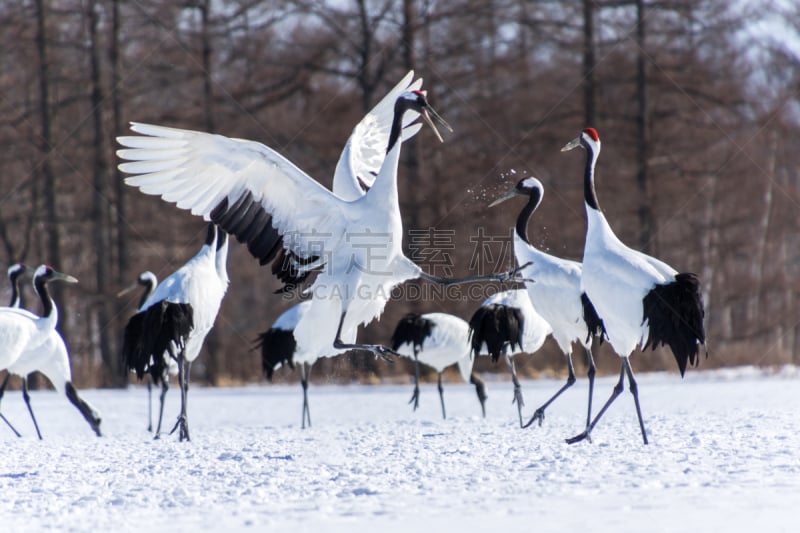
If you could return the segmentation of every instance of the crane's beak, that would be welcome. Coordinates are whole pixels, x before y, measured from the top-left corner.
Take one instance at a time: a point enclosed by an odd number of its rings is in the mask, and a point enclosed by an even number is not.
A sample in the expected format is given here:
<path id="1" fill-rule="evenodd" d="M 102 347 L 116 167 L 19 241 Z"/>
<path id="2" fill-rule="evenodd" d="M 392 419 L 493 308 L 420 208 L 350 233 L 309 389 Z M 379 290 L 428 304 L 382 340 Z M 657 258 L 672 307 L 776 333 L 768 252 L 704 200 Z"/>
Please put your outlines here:
<path id="1" fill-rule="evenodd" d="M 119 298 L 130 292 L 139 286 L 139 282 L 135 282 L 119 291 L 116 295 L 117 298 Z"/>
<path id="2" fill-rule="evenodd" d="M 440 142 L 443 142 L 443 139 L 436 126 L 434 120 L 449 131 L 452 132 L 453 130 L 449 124 L 428 104 L 422 111 L 421 113 L 424 118 L 433 130 Z"/>
<path id="3" fill-rule="evenodd" d="M 489 207 L 493 207 L 501 203 L 514 197 L 518 194 L 515 188 L 510 190 L 498 198 L 489 205 Z"/>
<path id="4" fill-rule="evenodd" d="M 52 280 L 58 280 L 69 283 L 78 283 L 78 279 L 72 276 L 59 272 L 54 271 Z"/>
<path id="5" fill-rule="evenodd" d="M 562 152 L 569 151 L 579 146 L 580 146 L 581 141 L 581 137 L 579 136 L 568 143 L 563 147 L 562 147 L 560 151 Z"/>

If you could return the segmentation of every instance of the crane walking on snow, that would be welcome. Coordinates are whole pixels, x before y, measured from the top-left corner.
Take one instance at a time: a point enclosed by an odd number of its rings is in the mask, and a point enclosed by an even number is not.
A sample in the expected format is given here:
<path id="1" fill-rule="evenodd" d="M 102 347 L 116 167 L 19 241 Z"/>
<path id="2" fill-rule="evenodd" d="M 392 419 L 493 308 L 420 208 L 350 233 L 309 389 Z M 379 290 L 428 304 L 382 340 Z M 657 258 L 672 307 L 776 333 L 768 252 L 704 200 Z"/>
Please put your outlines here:
<path id="1" fill-rule="evenodd" d="M 532 176 L 519 181 L 515 187 L 492 203 L 490 207 L 516 196 L 528 197 L 528 201 L 518 215 L 514 236 L 514 250 L 518 264 L 531 263 L 524 271 L 525 278 L 532 278 L 535 282 L 525 282 L 528 294 L 536 309 L 552 329 L 552 336 L 565 356 L 568 370 L 567 382 L 548 400 L 535 411 L 532 417 L 524 427 L 529 427 L 535 420 L 541 426 L 546 408 L 576 381 L 572 358 L 572 343 L 577 342 L 585 351 L 588 365 L 589 393 L 586 426 L 590 425 L 594 379 L 596 371 L 591 349 L 592 335 L 600 335 L 601 341 L 603 324 L 588 297 L 582 292 L 580 283 L 582 266 L 578 262 L 560 258 L 544 252 L 534 247 L 529 238 L 527 229 L 530 218 L 541 202 L 544 193 L 542 183 Z"/>
<path id="2" fill-rule="evenodd" d="M 415 385 L 411 400 L 415 411 L 419 406 L 419 366 L 421 362 L 434 368 L 438 375 L 438 387 L 443 418 L 446 419 L 446 413 L 443 393 L 442 374 L 445 368 L 453 364 L 457 364 L 462 379 L 474 385 L 481 406 L 482 414 L 485 418 L 486 387 L 483 380 L 472 371 L 474 360 L 469 339 L 469 326 L 467 322 L 458 317 L 444 313 L 433 313 L 421 314 L 412 313 L 402 318 L 397 325 L 391 339 L 391 346 L 394 351 L 414 360 L 415 366 Z"/>
<path id="3" fill-rule="evenodd" d="M 11 373 L 22 378 L 23 397 L 35 427 L 38 437 L 43 439 L 30 402 L 30 396 L 28 392 L 27 376 L 37 370 L 48 378 L 57 392 L 65 394 L 70 402 L 77 408 L 97 436 L 101 436 L 100 426 L 101 420 L 97 411 L 87 402 L 80 397 L 71 380 L 71 374 L 69 354 L 63 339 L 56 329 L 58 318 L 58 310 L 48 291 L 47 284 L 54 281 L 70 283 L 78 283 L 76 278 L 57 272 L 47 265 L 41 265 L 35 270 L 33 278 L 33 286 L 42 303 L 42 316 L 38 316 L 24 309 L 11 307 L 0 308 L 0 344 L 3 348 L 0 358 L 0 369 L 7 369 L 8 375 L 0 388 L 1 399 Z M 11 282 L 16 283 L 16 276 Z"/>
<path id="4" fill-rule="evenodd" d="M 621 359 L 620 378 L 609 399 L 582 433 L 566 441 L 574 443 L 587 438 L 611 404 L 624 391 L 624 379 L 627 375 L 637 414 L 644 445 L 648 441 L 640 406 L 637 386 L 629 360 L 630 353 L 639 345 L 644 350 L 666 344 L 672 351 L 683 377 L 688 363 L 695 365 L 699 362 L 698 351 L 700 344 L 705 344 L 704 309 L 697 276 L 691 273 L 680 273 L 662 261 L 628 247 L 622 243 L 614 233 L 600 209 L 595 189 L 594 173 L 601 146 L 599 137 L 595 129 L 587 128 L 575 139 L 563 147 L 562 152 L 583 146 L 587 153 L 584 177 L 584 197 L 587 216 L 587 228 L 581 284 L 603 321 L 608 341 Z"/>
<path id="5" fill-rule="evenodd" d="M 512 402 L 517 404 L 520 426 L 523 426 L 522 408 L 524 404 L 521 386 L 517 377 L 513 357 L 522 352 L 532 354 L 540 349 L 546 338 L 552 332 L 550 326 L 535 309 L 525 289 L 512 289 L 497 293 L 487 298 L 475 312 L 469 322 L 472 349 L 475 356 L 487 353 L 492 357 L 493 362 L 497 362 L 500 356 L 504 357 L 511 373 L 514 390 L 514 397 Z"/>

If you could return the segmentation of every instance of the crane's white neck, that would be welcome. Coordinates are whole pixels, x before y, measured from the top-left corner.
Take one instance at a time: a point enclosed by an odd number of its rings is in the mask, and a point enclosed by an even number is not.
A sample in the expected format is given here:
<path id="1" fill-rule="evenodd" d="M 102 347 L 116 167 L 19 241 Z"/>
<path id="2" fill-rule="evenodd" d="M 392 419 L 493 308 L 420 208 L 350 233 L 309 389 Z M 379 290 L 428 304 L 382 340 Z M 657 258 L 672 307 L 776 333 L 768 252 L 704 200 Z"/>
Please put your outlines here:
<path id="1" fill-rule="evenodd" d="M 402 142 L 399 138 L 386 155 L 373 185 L 364 197 L 370 197 L 376 205 L 381 205 L 387 208 L 399 209 L 399 200 L 397 186 L 397 180 L 400 150 L 401 150 Z"/>

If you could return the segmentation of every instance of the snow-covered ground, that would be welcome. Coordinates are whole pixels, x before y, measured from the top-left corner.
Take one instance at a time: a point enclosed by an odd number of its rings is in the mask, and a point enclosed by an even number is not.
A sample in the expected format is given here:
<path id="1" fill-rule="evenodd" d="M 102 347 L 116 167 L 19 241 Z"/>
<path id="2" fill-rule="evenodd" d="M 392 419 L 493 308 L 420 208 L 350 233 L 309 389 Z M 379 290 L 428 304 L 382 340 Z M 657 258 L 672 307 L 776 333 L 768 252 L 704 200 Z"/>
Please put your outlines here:
<path id="1" fill-rule="evenodd" d="M 563 439 L 581 431 L 587 389 L 585 378 L 551 407 L 543 426 L 522 430 L 518 427 L 510 382 L 490 381 L 486 420 L 481 419 L 473 388 L 463 384 L 445 384 L 449 420 L 442 420 L 435 385 L 423 385 L 420 410 L 414 414 L 407 404 L 412 386 L 311 386 L 312 429 L 300 430 L 301 395 L 300 386 L 270 385 L 225 389 L 194 388 L 190 392 L 191 443 L 178 443 L 175 435 L 154 442 L 146 431 L 146 390 L 85 390 L 83 396 L 103 412 L 104 438 L 95 437 L 73 406 L 51 392 L 31 393 L 45 441 L 37 441 L 19 392 L 6 393 L 1 410 L 24 434 L 20 440 L 0 425 L 0 531 L 176 531 L 191 530 L 327 532 L 426 531 L 679 531 L 795 531 L 800 497 L 800 370 L 789 368 L 776 372 L 744 368 L 688 373 L 684 380 L 673 374 L 639 375 L 641 401 L 651 444 L 643 447 L 630 394 L 621 397 L 594 432 L 593 442 L 568 446 Z M 562 383 L 552 379 L 522 382 L 528 414 Z M 171 427 L 178 407 L 177 387 L 171 388 L 164 425 Z M 600 407 L 617 378 L 599 379 L 595 402 Z"/>

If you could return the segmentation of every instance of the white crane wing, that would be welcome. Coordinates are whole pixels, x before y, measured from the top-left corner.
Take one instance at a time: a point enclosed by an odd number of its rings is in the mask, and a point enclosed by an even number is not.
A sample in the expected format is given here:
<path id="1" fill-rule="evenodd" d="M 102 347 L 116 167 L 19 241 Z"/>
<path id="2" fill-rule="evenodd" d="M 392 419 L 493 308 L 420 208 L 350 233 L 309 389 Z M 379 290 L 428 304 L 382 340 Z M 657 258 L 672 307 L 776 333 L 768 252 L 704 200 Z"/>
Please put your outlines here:
<path id="1" fill-rule="evenodd" d="M 156 195 L 207 220 L 213 221 L 238 238 L 262 264 L 272 261 L 284 248 L 299 259 L 309 259 L 330 246 L 319 246 L 329 236 L 337 237 L 343 232 L 348 202 L 341 200 L 281 155 L 260 143 L 213 134 L 132 122 L 132 130 L 142 135 L 118 137 L 118 142 L 128 148 L 117 151 L 118 157 L 130 161 L 119 165 L 120 170 L 134 175 L 126 178 L 126 184 L 139 188 L 145 194 Z M 310 253 L 312 245 L 317 253 Z"/>
<path id="2" fill-rule="evenodd" d="M 353 130 L 343 150 L 337 163 L 333 181 L 333 193 L 344 200 L 355 200 L 364 194 L 373 184 L 385 157 L 394 113 L 395 102 L 402 93 L 421 89 L 423 79 L 413 81 L 414 71 L 409 71 L 405 77 L 372 109 L 364 117 Z M 403 131 L 401 140 L 404 141 L 414 136 L 421 129 L 421 124 L 412 124 L 420 115 L 414 111 L 406 111 L 403 117 Z"/>

